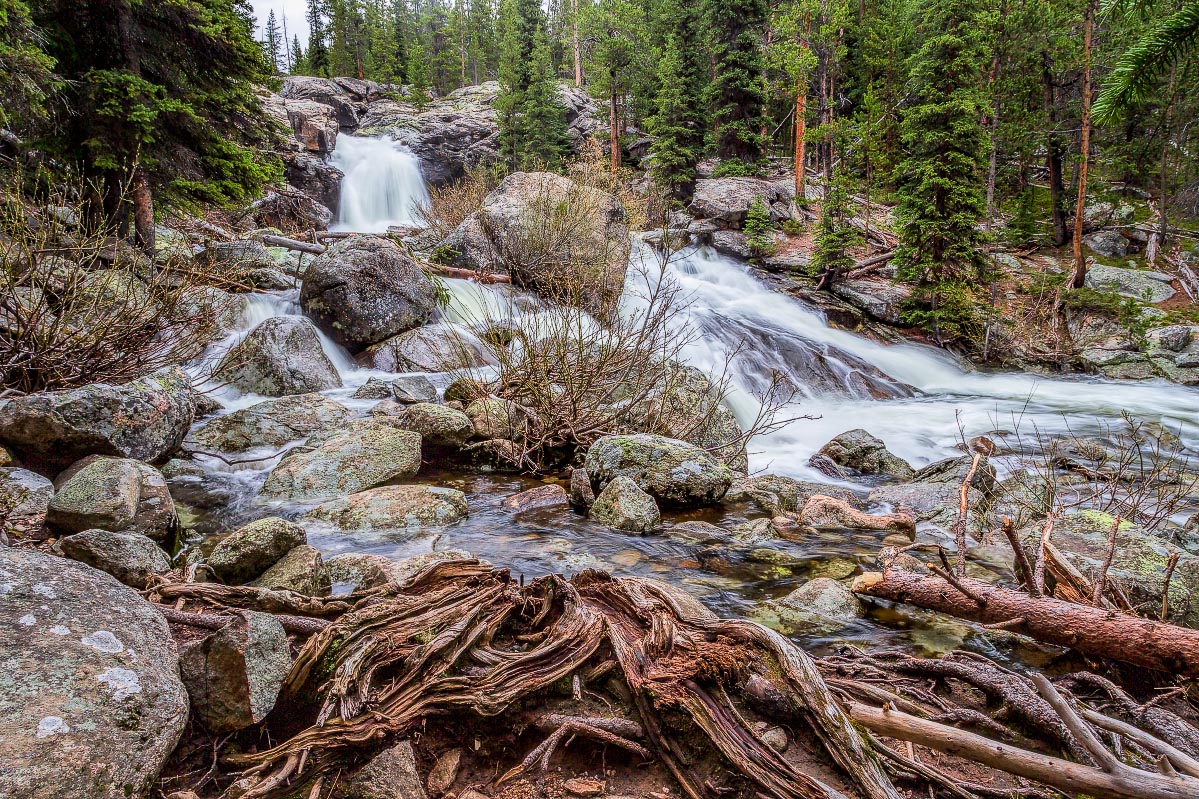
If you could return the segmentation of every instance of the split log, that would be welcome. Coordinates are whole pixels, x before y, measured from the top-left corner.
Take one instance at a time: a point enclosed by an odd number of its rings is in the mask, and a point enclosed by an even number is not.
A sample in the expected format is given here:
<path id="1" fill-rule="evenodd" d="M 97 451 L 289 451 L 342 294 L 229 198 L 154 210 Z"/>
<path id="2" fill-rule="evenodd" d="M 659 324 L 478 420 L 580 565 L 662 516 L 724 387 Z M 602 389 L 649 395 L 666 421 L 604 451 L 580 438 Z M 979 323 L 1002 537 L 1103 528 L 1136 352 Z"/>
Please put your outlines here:
<path id="1" fill-rule="evenodd" d="M 284 248 L 305 253 L 316 255 L 321 255 L 326 251 L 326 247 L 318 243 L 305 242 L 277 235 L 269 234 L 262 236 L 262 243 L 266 246 L 271 246 Z"/>
<path id="2" fill-rule="evenodd" d="M 852 591 L 866 596 L 905 603 L 989 625 L 1011 622 L 1005 628 L 1048 643 L 1072 648 L 1085 654 L 1109 658 L 1182 677 L 1199 676 L 1199 631 L 1150 620 L 1112 610 L 1079 605 L 1047 597 L 1033 597 L 1026 593 L 997 587 L 978 580 L 962 577 L 957 579 L 968 595 L 945 579 L 916 574 L 892 568 L 882 573 L 867 573 L 854 580 Z"/>
<path id="3" fill-rule="evenodd" d="M 942 752 L 978 762 L 989 767 L 1037 781 L 1071 794 L 1086 794 L 1099 799 L 1192 799 L 1199 794 L 1199 780 L 1151 773 L 1118 764 L 1112 772 L 1021 749 L 966 731 L 909 715 L 896 710 L 879 709 L 852 702 L 847 704 L 848 713 L 853 720 L 877 734 L 914 743 Z"/>

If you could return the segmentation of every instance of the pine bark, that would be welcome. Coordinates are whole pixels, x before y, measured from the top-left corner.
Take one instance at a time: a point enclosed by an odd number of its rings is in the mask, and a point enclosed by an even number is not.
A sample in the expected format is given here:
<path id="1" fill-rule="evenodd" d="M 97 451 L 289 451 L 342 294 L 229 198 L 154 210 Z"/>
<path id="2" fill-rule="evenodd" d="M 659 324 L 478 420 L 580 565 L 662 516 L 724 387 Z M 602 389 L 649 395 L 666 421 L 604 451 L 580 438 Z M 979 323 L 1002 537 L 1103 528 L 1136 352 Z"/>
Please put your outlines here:
<path id="1" fill-rule="evenodd" d="M 1092 52 L 1094 28 L 1094 3 L 1088 2 L 1084 14 L 1084 51 L 1080 154 L 1078 186 L 1073 235 L 1073 252 L 1075 263 L 1071 284 L 1073 288 L 1082 288 L 1086 278 L 1086 262 L 1082 249 L 1083 220 L 1086 200 L 1091 125 L 1092 65 Z"/>

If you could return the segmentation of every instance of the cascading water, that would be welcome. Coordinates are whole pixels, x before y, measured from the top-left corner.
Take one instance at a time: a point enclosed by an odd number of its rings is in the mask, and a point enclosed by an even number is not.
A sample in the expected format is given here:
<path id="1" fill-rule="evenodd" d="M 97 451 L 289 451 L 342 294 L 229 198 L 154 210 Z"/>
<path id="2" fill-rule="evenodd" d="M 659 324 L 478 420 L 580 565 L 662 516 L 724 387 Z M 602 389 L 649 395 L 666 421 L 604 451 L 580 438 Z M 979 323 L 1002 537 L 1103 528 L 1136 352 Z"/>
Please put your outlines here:
<path id="1" fill-rule="evenodd" d="M 344 135 L 338 138 L 331 163 L 344 173 L 341 188 L 337 230 L 371 233 L 385 232 L 389 226 L 413 226 L 418 224 L 417 211 L 429 202 L 429 196 L 421 172 L 419 159 L 403 146 L 387 138 L 373 138 Z"/>

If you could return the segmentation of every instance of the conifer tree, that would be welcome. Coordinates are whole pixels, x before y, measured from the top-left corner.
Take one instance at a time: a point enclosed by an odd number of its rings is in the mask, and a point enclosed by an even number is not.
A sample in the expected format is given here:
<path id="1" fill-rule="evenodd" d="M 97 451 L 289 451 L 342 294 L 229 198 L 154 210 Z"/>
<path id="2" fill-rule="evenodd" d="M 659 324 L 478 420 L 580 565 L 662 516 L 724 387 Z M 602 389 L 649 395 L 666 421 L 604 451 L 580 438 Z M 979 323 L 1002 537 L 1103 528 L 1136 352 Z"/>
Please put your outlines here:
<path id="1" fill-rule="evenodd" d="M 396 73 L 393 79 L 402 84 L 408 82 L 408 71 L 409 57 L 408 53 L 409 25 L 408 9 L 406 0 L 394 0 L 392 7 L 392 36 L 393 60 L 396 66 Z"/>
<path id="2" fill-rule="evenodd" d="M 694 187 L 696 165 L 702 153 L 695 145 L 696 132 L 690 126 L 691 107 L 686 99 L 682 73 L 682 58 L 677 45 L 677 40 L 672 34 L 668 39 L 658 66 L 658 90 L 656 98 L 656 113 L 648 120 L 650 132 L 656 137 L 650 148 L 651 173 L 657 182 L 668 189 L 677 199 L 685 200 Z M 702 130 L 699 134 L 702 144 Z"/>
<path id="3" fill-rule="evenodd" d="M 282 34 L 273 8 L 269 13 L 264 31 L 264 51 L 267 66 L 271 75 L 279 74 L 284 71 L 281 66 L 283 55 L 282 50 L 286 45 L 282 38 Z"/>
<path id="4" fill-rule="evenodd" d="M 855 260 L 849 253 L 850 248 L 862 243 L 862 234 L 849 223 L 853 216 L 844 170 L 839 170 L 821 203 L 819 225 L 811 264 L 813 270 L 819 277 L 819 288 L 828 288 L 855 265 Z"/>
<path id="5" fill-rule="evenodd" d="M 308 69 L 305 55 L 297 33 L 293 38 L 291 45 L 291 69 L 293 74 L 304 74 Z"/>
<path id="6" fill-rule="evenodd" d="M 716 135 L 717 156 L 730 161 L 725 170 L 753 169 L 752 165 L 762 157 L 765 143 L 761 134 L 763 125 L 764 87 L 762 77 L 764 65 L 761 43 L 767 19 L 766 0 L 708 0 L 706 6 L 713 62 L 711 93 L 714 121 L 718 128 Z"/>
<path id="7" fill-rule="evenodd" d="M 525 93 L 520 122 L 523 131 L 522 140 L 526 143 L 520 159 L 522 168 L 541 167 L 556 170 L 561 167 L 563 158 L 569 147 L 564 105 L 561 99 L 551 57 L 550 43 L 545 32 L 538 29 L 535 38 L 529 86 Z"/>
<path id="8" fill-rule="evenodd" d="M 308 0 L 307 19 L 310 27 L 309 40 L 306 61 L 307 71 L 313 75 L 330 77 L 330 63 L 325 22 L 327 10 L 325 0 Z"/>
<path id="9" fill-rule="evenodd" d="M 0 127 L 19 127 L 41 117 L 44 113 L 47 94 L 56 82 L 51 71 L 54 60 L 39 47 L 41 38 L 33 25 L 28 7 L 23 0 L 0 0 L 0 75 L 4 75 L 6 89 L 0 93 Z"/>
<path id="10" fill-rule="evenodd" d="M 418 40 L 413 43 L 409 51 L 410 58 L 407 69 L 407 75 L 409 83 L 409 99 L 417 108 L 422 110 L 430 104 L 431 100 L 429 92 L 429 70 L 427 56 L 423 46 Z"/>
<path id="11" fill-rule="evenodd" d="M 927 328 L 940 343 L 969 338 L 974 324 L 970 287 L 982 278 L 987 264 L 979 249 L 984 237 L 977 226 L 985 212 L 984 183 L 984 155 L 986 136 L 981 122 L 987 106 L 980 86 L 984 56 L 974 3 L 957 0 L 929 0 L 920 8 L 922 47 L 910 58 L 909 101 L 901 122 L 901 136 L 905 157 L 898 167 L 896 215 L 899 237 L 895 260 L 901 278 L 916 283 L 915 306 L 908 312 L 907 320 Z"/>
<path id="12" fill-rule="evenodd" d="M 499 73 L 500 91 L 495 103 L 500 132 L 500 156 L 509 165 L 517 168 L 531 164 L 530 153 L 553 153 L 559 144 L 558 126 L 535 128 L 529 124 L 530 115 L 547 119 L 558 113 L 564 121 L 565 113 L 552 73 L 545 70 L 546 54 L 538 55 L 538 33 L 545 37 L 545 20 L 539 0 L 503 0 L 500 13 L 500 54 Z"/>

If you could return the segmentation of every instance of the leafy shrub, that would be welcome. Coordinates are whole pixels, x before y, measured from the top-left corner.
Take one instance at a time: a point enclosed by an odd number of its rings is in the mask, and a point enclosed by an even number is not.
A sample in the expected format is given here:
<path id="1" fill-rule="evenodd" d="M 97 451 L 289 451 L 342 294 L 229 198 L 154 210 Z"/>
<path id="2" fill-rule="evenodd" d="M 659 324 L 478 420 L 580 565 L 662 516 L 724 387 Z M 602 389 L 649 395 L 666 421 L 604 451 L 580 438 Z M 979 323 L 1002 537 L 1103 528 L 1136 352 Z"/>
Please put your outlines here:
<path id="1" fill-rule="evenodd" d="M 712 176 L 716 178 L 725 177 L 758 177 L 762 175 L 762 167 L 755 163 L 747 162 L 739 158 L 732 158 L 721 161 L 713 170 Z"/>

